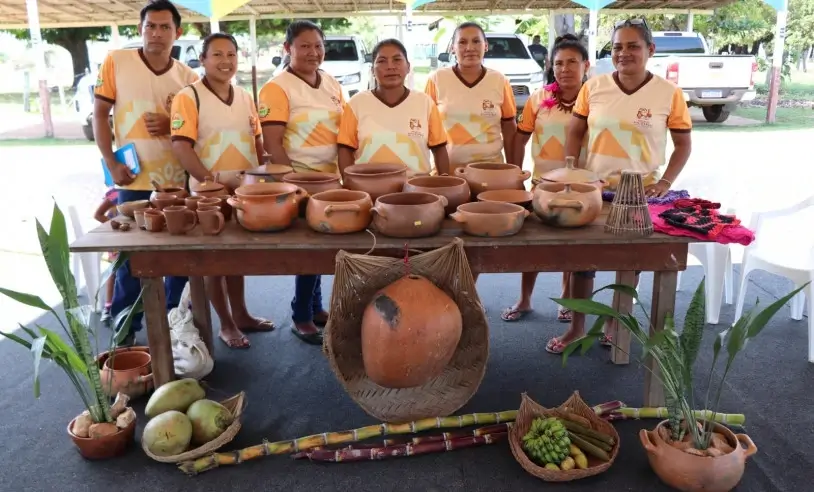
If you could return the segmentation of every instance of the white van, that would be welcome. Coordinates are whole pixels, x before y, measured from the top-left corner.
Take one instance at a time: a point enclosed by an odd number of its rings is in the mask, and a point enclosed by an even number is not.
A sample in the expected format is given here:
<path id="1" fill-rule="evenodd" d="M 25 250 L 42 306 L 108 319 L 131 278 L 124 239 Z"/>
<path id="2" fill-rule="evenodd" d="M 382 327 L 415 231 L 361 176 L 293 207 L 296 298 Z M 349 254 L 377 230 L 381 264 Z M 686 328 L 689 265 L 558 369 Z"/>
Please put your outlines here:
<path id="1" fill-rule="evenodd" d="M 484 60 L 484 66 L 502 73 L 508 78 L 513 90 L 519 115 L 521 114 L 528 97 L 545 83 L 545 76 L 539 64 L 535 61 L 522 38 L 518 34 L 510 33 L 486 33 L 488 48 Z M 455 64 L 455 56 L 452 52 L 452 40 L 450 40 L 447 51 L 438 55 L 439 67 L 451 66 Z"/>

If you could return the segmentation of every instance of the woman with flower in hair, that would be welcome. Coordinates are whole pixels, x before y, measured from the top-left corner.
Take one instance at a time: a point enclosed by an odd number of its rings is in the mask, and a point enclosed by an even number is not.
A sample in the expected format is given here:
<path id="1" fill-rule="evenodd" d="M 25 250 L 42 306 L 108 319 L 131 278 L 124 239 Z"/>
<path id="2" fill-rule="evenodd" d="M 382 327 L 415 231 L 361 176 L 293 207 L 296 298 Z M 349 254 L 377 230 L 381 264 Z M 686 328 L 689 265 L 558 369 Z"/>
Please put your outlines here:
<path id="1" fill-rule="evenodd" d="M 548 74 L 549 84 L 535 91 L 525 105 L 513 144 L 513 154 L 516 162 L 523 162 L 526 145 L 532 138 L 532 155 L 534 166 L 532 182 L 536 182 L 543 175 L 550 171 L 564 166 L 566 130 L 571 119 L 571 112 L 583 83 L 589 64 L 589 57 L 586 49 L 574 35 L 567 34 L 557 38 L 552 51 Z M 523 272 L 521 283 L 521 297 L 517 303 L 503 312 L 501 316 L 504 321 L 516 321 L 521 319 L 532 310 L 531 297 L 537 276 L 537 272 Z M 562 298 L 570 298 L 570 273 L 564 272 Z M 561 307 L 558 311 L 558 320 L 562 322 L 571 322 L 571 312 Z M 584 141 L 579 159 L 583 165 L 587 155 Z"/>

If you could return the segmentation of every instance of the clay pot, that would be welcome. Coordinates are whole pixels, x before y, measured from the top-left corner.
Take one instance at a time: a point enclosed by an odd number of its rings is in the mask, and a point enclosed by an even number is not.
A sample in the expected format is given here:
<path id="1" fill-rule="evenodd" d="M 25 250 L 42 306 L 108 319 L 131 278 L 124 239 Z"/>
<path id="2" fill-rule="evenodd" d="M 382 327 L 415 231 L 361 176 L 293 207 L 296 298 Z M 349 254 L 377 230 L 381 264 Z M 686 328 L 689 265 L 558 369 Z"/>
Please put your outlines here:
<path id="1" fill-rule="evenodd" d="M 167 187 L 160 190 L 156 190 L 152 192 L 150 197 L 150 201 L 154 206 L 158 208 L 158 205 L 155 200 L 160 194 L 165 194 L 164 198 L 166 198 L 166 195 L 174 195 L 176 198 L 176 204 L 183 204 L 183 200 L 190 195 L 185 189 L 176 187 Z"/>
<path id="2" fill-rule="evenodd" d="M 196 212 L 198 217 L 198 221 L 201 226 L 202 231 L 204 235 L 217 235 L 221 233 L 225 226 L 225 220 L 223 215 L 219 206 L 206 206 L 202 207 L 199 207 Z"/>
<path id="3" fill-rule="evenodd" d="M 195 212 L 182 205 L 166 207 L 163 211 L 166 222 L 167 231 L 172 235 L 185 235 L 197 225 L 197 216 Z"/>
<path id="4" fill-rule="evenodd" d="M 76 417 L 68 424 L 67 431 L 83 458 L 91 460 L 100 460 L 112 458 L 123 455 L 127 450 L 134 440 L 136 425 L 136 420 L 134 420 L 125 428 L 114 434 L 98 438 L 84 438 L 76 436 L 72 431 L 73 425 Z"/>
<path id="5" fill-rule="evenodd" d="M 407 167 L 402 164 L 368 164 L 351 165 L 345 169 L 343 175 L 343 184 L 346 189 L 366 192 L 371 196 L 371 200 L 375 201 L 381 196 L 393 193 L 401 192 L 407 179 Z"/>
<path id="6" fill-rule="evenodd" d="M 132 399 L 139 398 L 153 388 L 153 378 L 151 368 L 151 358 L 148 347 L 142 346 L 126 347 L 117 349 L 112 352 L 105 352 L 99 355 L 96 360 L 99 367 L 103 392 L 112 398 L 119 392 L 126 394 Z"/>
<path id="7" fill-rule="evenodd" d="M 242 171 L 241 186 L 260 183 L 270 183 L 281 182 L 284 175 L 294 172 L 291 166 L 276 164 L 267 164 L 248 170 Z"/>
<path id="8" fill-rule="evenodd" d="M 735 488 L 743 476 L 746 459 L 757 452 L 757 448 L 747 434 L 736 434 L 721 424 L 714 423 L 714 431 L 725 436 L 728 444 L 735 449 L 727 454 L 717 457 L 708 457 L 694 456 L 672 446 L 659 436 L 658 429 L 669 422 L 664 419 L 653 432 L 642 428 L 639 435 L 642 444 L 646 451 L 651 468 L 664 483 L 676 489 L 686 492 L 727 492 Z"/>
<path id="9" fill-rule="evenodd" d="M 154 193 L 151 202 L 157 210 L 162 210 L 167 207 L 172 206 L 179 205 L 179 199 L 183 205 L 184 199 L 182 198 L 178 198 L 178 196 L 174 194 L 170 193 L 165 193 Z"/>
<path id="10" fill-rule="evenodd" d="M 199 196 L 189 196 L 191 197 L 187 197 L 184 201 L 184 204 L 189 210 L 196 211 L 198 207 L 198 203 L 205 197 Z"/>
<path id="11" fill-rule="evenodd" d="M 531 176 L 530 171 L 524 171 L 519 167 L 511 164 L 493 163 L 475 163 L 455 170 L 456 175 L 465 179 L 468 183 L 472 192 L 476 196 L 484 191 L 493 190 L 516 189 L 524 189 L 523 182 Z"/>
<path id="12" fill-rule="evenodd" d="M 303 189 L 311 196 L 321 192 L 332 190 L 341 189 L 340 176 L 332 173 L 312 172 L 295 172 L 284 175 L 282 179 L 283 182 L 293 184 Z"/>
<path id="13" fill-rule="evenodd" d="M 533 193 L 525 190 L 492 190 L 483 192 L 477 195 L 477 201 L 510 203 L 512 204 L 519 205 L 531 211 L 531 203 L 533 199 Z"/>
<path id="14" fill-rule="evenodd" d="M 543 223 L 552 226 L 570 228 L 584 226 L 594 221 L 601 212 L 603 203 L 600 188 L 592 185 L 576 183 L 571 184 L 553 183 L 540 183 L 535 189 L 534 193 L 533 206 L 534 211 Z"/>
<path id="15" fill-rule="evenodd" d="M 126 202 L 117 206 L 117 210 L 119 214 L 135 219 L 134 213 L 138 210 L 143 210 L 150 207 L 150 200 L 135 200 L 137 201 Z"/>
<path id="16" fill-rule="evenodd" d="M 440 231 L 445 215 L 444 208 L 448 205 L 445 197 L 429 193 L 413 192 L 400 192 L 381 196 L 376 200 L 376 204 L 371 210 L 373 214 L 373 223 L 377 231 L 386 236 L 402 238 L 412 238 L 432 236 Z"/>
<path id="17" fill-rule="evenodd" d="M 297 215 L 299 201 L 308 195 L 303 189 L 289 183 L 256 183 L 239 187 L 235 192 L 235 196 L 228 198 L 227 203 L 237 210 L 237 219 L 241 226 L 250 231 L 257 232 L 274 232 L 287 229 Z"/>
<path id="18" fill-rule="evenodd" d="M 448 203 L 444 210 L 446 214 L 454 213 L 459 205 L 470 201 L 471 193 L 469 186 L 465 179 L 453 176 L 418 176 L 408 179 L 404 186 L 403 191 L 408 192 L 420 192 L 431 193 L 445 197 Z"/>
<path id="19" fill-rule="evenodd" d="M 457 212 L 452 214 L 451 218 L 462 224 L 462 228 L 466 234 L 485 237 L 500 237 L 511 236 L 519 232 L 523 225 L 526 217 L 531 213 L 520 205 L 507 203 L 482 201 L 463 204 L 458 207 Z"/>
<path id="20" fill-rule="evenodd" d="M 564 167 L 552 170 L 544 174 L 540 178 L 540 183 L 581 183 L 594 185 L 601 190 L 606 183 L 595 173 L 586 169 L 576 168 L 574 157 L 566 157 Z"/>
<path id="21" fill-rule="evenodd" d="M 144 212 L 144 216 L 145 226 L 146 230 L 150 232 L 159 232 L 163 231 L 165 224 L 165 218 L 162 211 L 155 209 L 146 209 Z"/>
<path id="22" fill-rule="evenodd" d="M 192 196 L 209 197 L 216 197 L 229 193 L 225 185 L 214 181 L 211 177 L 206 177 L 204 183 L 191 183 L 190 187 L 192 191 Z"/>
<path id="23" fill-rule="evenodd" d="M 241 186 L 243 177 L 245 171 L 241 170 L 239 171 L 220 171 L 216 174 L 215 181 L 217 183 L 223 184 L 230 192 Z"/>
<path id="24" fill-rule="evenodd" d="M 307 207 L 306 216 L 308 225 L 314 230 L 318 232 L 333 234 L 341 234 L 361 231 L 368 227 L 372 219 L 371 211 L 373 204 L 369 195 L 365 192 L 339 189 L 326 191 L 310 196 Z"/>

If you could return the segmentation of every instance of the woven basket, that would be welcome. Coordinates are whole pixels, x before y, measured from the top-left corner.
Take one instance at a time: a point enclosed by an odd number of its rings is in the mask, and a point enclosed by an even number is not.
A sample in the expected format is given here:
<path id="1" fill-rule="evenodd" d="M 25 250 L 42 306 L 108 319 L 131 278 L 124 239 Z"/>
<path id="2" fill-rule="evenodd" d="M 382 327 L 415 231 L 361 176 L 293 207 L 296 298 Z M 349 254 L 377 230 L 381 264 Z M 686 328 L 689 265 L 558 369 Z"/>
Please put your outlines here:
<path id="1" fill-rule="evenodd" d="M 240 419 L 245 406 L 245 392 L 239 392 L 241 393 L 219 402 L 232 412 L 234 419 L 231 425 L 219 436 L 215 439 L 201 446 L 173 456 L 158 456 L 150 452 L 142 439 L 142 448 L 147 455 L 154 460 L 165 463 L 179 463 L 183 461 L 192 460 L 202 457 L 211 453 L 233 440 L 242 426 Z"/>
<path id="2" fill-rule="evenodd" d="M 463 331 L 454 355 L 442 374 L 422 386 L 398 389 L 385 388 L 376 384 L 368 378 L 364 368 L 361 345 L 361 324 L 364 310 L 376 292 L 405 275 L 405 259 L 352 254 L 342 251 L 337 254 L 335 278 L 331 301 L 331 316 L 324 333 L 324 349 L 334 373 L 348 393 L 365 412 L 382 422 L 405 422 L 431 417 L 451 415 L 465 404 L 477 390 L 484 376 L 489 348 L 488 323 L 477 293 L 461 239 L 456 237 L 449 245 L 408 258 L 411 273 L 423 276 L 445 291 L 457 304 L 463 317 Z"/>
<path id="3" fill-rule="evenodd" d="M 565 482 L 593 476 L 606 471 L 612 465 L 615 460 L 620 448 L 619 437 L 613 425 L 597 416 L 595 412 L 581 399 L 577 391 L 572 396 L 556 409 L 547 409 L 534 402 L 526 393 L 522 393 L 522 402 L 515 421 L 509 432 L 509 442 L 514 457 L 525 470 L 536 477 L 549 482 Z M 537 464 L 528 457 L 522 446 L 522 438 L 528 431 L 534 419 L 540 417 L 561 417 L 564 410 L 583 417 L 589 420 L 593 429 L 613 437 L 617 443 L 611 449 L 609 461 L 604 462 L 585 453 L 588 460 L 588 468 L 584 469 L 575 468 L 567 471 L 557 470 L 549 470 Z"/>

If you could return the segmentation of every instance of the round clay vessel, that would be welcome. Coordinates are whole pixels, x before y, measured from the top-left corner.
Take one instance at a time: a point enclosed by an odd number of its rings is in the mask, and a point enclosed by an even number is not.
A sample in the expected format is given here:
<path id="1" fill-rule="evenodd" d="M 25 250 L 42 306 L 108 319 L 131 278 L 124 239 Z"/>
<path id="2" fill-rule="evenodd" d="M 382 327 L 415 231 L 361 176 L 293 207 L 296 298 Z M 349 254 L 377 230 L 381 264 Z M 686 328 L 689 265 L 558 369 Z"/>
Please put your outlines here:
<path id="1" fill-rule="evenodd" d="M 147 346 L 119 348 L 112 352 L 104 352 L 97 357 L 97 364 L 100 369 L 100 374 L 103 390 L 106 395 L 113 397 L 119 392 L 126 394 L 132 399 L 138 398 L 153 388 L 153 378 L 151 368 L 151 357 Z"/>
<path id="2" fill-rule="evenodd" d="M 162 191 L 155 190 L 151 193 L 150 197 L 150 201 L 154 206 L 158 208 L 158 206 L 155 200 L 159 195 L 163 194 L 170 195 L 174 195 L 176 199 L 176 203 L 173 203 L 179 205 L 183 204 L 184 199 L 190 195 L 185 189 L 177 187 L 168 187 L 166 188 L 162 188 Z"/>
<path id="3" fill-rule="evenodd" d="M 294 184 L 302 188 L 311 196 L 321 192 L 330 190 L 341 189 L 340 177 L 338 174 L 317 172 L 295 172 L 284 175 L 281 181 Z"/>
<path id="4" fill-rule="evenodd" d="M 179 200 L 180 200 L 182 205 L 185 199 L 178 199 L 178 195 L 171 193 L 166 193 L 160 192 L 152 194 L 151 202 L 154 207 L 159 210 L 163 210 L 164 208 L 172 206 L 179 205 Z"/>
<path id="5" fill-rule="evenodd" d="M 448 204 L 445 208 L 446 214 L 450 214 L 456 211 L 457 207 L 462 204 L 470 201 L 471 193 L 469 186 L 466 180 L 462 178 L 453 176 L 418 176 L 408 179 L 404 186 L 403 191 L 408 192 L 420 192 L 431 193 L 446 197 Z"/>
<path id="6" fill-rule="evenodd" d="M 98 438 L 84 438 L 76 436 L 72 431 L 76 417 L 68 423 L 67 431 L 82 457 L 91 460 L 102 460 L 117 457 L 123 455 L 134 441 L 136 426 L 136 421 L 135 419 L 125 428 L 114 434 Z"/>
<path id="7" fill-rule="evenodd" d="M 190 187 L 193 196 L 210 197 L 217 197 L 227 193 L 226 187 L 224 184 L 216 182 L 210 177 L 206 177 L 204 183 L 199 183 L 192 178 L 190 178 Z"/>
<path id="8" fill-rule="evenodd" d="M 232 171 L 221 171 L 217 172 L 215 182 L 222 184 L 231 192 L 242 185 L 243 176 L 245 172 L 244 170 L 236 170 Z"/>
<path id="9" fill-rule="evenodd" d="M 757 452 L 757 448 L 747 434 L 736 434 L 721 424 L 714 423 L 714 432 L 723 435 L 733 451 L 719 457 L 704 457 L 692 455 L 674 447 L 662 439 L 658 432 L 659 428 L 667 425 L 668 420 L 663 420 L 654 431 L 640 430 L 639 436 L 653 471 L 664 483 L 678 490 L 686 492 L 729 492 L 737 486 L 743 476 L 746 459 Z"/>
<path id="10" fill-rule="evenodd" d="M 521 230 L 525 219 L 531 212 L 519 205 L 508 203 L 483 201 L 463 204 L 458 207 L 456 212 L 452 214 L 451 218 L 460 223 L 465 233 L 473 236 L 490 237 L 503 237 L 515 235 Z"/>
<path id="11" fill-rule="evenodd" d="M 134 211 L 139 210 L 143 210 L 150 207 L 150 200 L 135 200 L 137 201 L 126 202 L 117 206 L 117 210 L 119 214 L 135 219 Z"/>
<path id="12" fill-rule="evenodd" d="M 559 183 L 580 183 L 589 184 L 602 188 L 606 183 L 595 173 L 586 169 L 576 168 L 574 157 L 566 157 L 566 160 L 562 168 L 555 169 L 547 172 L 540 177 L 540 182 Z"/>
<path id="13" fill-rule="evenodd" d="M 600 188 L 587 184 L 541 183 L 535 187 L 533 202 L 533 210 L 543 223 L 551 226 L 569 228 L 584 226 L 594 221 L 600 214 L 603 206 Z"/>
<path id="14" fill-rule="evenodd" d="M 377 231 L 386 236 L 404 238 L 412 238 L 432 236 L 440 231 L 445 216 L 446 198 L 435 194 L 418 192 L 401 192 L 384 195 L 378 198 L 375 205 L 371 210 L 373 214 L 373 223 Z"/>
<path id="15" fill-rule="evenodd" d="M 341 234 L 362 231 L 368 227 L 372 219 L 371 211 L 373 204 L 369 194 L 365 192 L 339 189 L 340 190 L 330 190 L 318 193 L 309 197 L 306 213 L 306 219 L 309 226 L 315 231 L 330 234 Z"/>
<path id="16" fill-rule="evenodd" d="M 344 170 L 343 177 L 343 184 L 345 188 L 358 191 L 365 191 L 370 195 L 372 200 L 376 200 L 381 196 L 392 193 L 401 192 L 407 179 L 407 166 L 400 164 L 372 164 L 368 163 L 349 166 Z"/>
<path id="17" fill-rule="evenodd" d="M 235 196 L 228 198 L 227 203 L 237 211 L 237 219 L 241 226 L 250 231 L 257 232 L 272 232 L 281 231 L 288 228 L 297 215 L 299 201 L 308 195 L 303 189 L 289 183 L 273 183 L 258 183 L 241 186 L 235 190 Z"/>
<path id="18" fill-rule="evenodd" d="M 455 171 L 456 176 L 463 177 L 469 184 L 472 193 L 476 196 L 485 191 L 492 190 L 515 189 L 524 189 L 524 181 L 530 177 L 532 173 L 523 170 L 519 167 L 511 164 L 495 163 L 474 163 L 466 166 L 457 168 Z"/>
<path id="19" fill-rule="evenodd" d="M 519 205 L 530 210 L 533 197 L 533 193 L 525 190 L 493 190 L 483 192 L 477 195 L 477 200 L 480 201 L 509 203 Z"/>
<path id="20" fill-rule="evenodd" d="M 260 183 L 267 183 L 282 182 L 282 177 L 294 171 L 291 166 L 276 164 L 266 164 L 249 170 L 244 171 L 241 180 L 241 186 Z"/>

